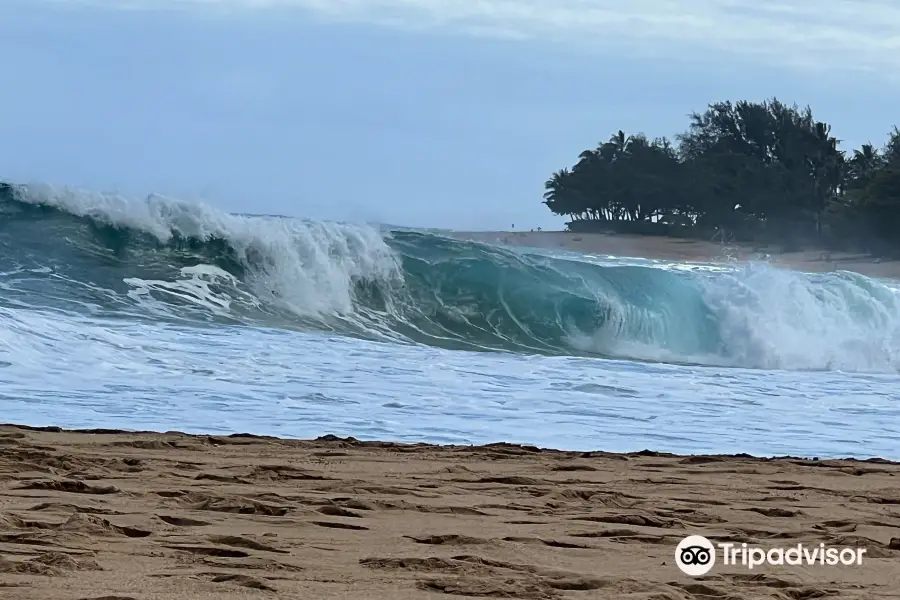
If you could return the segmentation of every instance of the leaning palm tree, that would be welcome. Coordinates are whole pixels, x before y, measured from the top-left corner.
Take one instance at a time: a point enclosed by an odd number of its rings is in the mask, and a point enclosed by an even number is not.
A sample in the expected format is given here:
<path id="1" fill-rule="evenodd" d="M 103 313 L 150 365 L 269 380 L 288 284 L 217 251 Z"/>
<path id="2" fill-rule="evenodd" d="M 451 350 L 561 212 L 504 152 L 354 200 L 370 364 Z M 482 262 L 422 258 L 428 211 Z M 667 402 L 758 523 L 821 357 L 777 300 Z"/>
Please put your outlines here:
<path id="1" fill-rule="evenodd" d="M 571 177 L 571 172 L 567 169 L 561 169 L 551 175 L 544 185 L 546 191 L 543 195 L 544 199 L 543 203 L 555 214 L 566 214 L 565 205 L 568 199 L 566 196 L 567 190 L 567 180 Z"/>

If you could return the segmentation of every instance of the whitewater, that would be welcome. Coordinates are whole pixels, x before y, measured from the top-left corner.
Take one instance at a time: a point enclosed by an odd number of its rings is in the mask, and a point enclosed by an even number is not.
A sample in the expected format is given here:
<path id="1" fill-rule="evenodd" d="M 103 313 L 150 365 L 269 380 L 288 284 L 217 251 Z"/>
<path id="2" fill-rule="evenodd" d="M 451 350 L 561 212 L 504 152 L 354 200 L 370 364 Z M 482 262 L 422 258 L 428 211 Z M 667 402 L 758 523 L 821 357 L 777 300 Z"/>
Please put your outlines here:
<path id="1" fill-rule="evenodd" d="M 237 431 L 301 438 L 330 434 L 368 439 L 467 444 L 503 441 L 577 450 L 703 452 L 900 458 L 895 440 L 900 418 L 900 284 L 847 272 L 812 274 L 776 269 L 764 264 L 687 264 L 620 257 L 602 257 L 470 242 L 446 232 L 225 213 L 207 205 L 156 196 L 138 199 L 38 185 L 0 185 L 0 421 L 66 427 L 225 433 Z"/>

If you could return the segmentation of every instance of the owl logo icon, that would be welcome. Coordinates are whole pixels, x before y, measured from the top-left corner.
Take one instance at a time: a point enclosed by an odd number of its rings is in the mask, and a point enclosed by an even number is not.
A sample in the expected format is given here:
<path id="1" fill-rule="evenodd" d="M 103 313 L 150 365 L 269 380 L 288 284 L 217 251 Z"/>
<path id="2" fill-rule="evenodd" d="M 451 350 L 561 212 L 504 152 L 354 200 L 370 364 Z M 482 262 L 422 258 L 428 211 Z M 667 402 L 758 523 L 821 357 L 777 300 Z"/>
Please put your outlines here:
<path id="1" fill-rule="evenodd" d="M 715 564 L 715 549 L 712 543 L 704 536 L 692 535 L 681 540 L 676 548 L 675 555 L 676 563 L 680 570 L 686 574 L 693 577 L 701 576 L 709 572 Z"/>

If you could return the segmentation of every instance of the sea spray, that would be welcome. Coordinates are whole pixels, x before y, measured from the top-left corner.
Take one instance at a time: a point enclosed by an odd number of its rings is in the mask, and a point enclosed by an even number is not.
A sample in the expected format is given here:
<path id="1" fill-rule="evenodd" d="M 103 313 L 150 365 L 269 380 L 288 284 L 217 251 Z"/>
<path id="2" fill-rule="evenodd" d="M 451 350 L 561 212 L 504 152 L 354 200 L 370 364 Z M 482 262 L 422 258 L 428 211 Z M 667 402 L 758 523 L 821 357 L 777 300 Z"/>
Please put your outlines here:
<path id="1" fill-rule="evenodd" d="M 649 266 L 602 264 L 486 244 L 460 241 L 434 233 L 275 217 L 229 215 L 209 206 L 153 196 L 143 201 L 41 186 L 0 187 L 0 307 L 81 312 L 118 318 L 236 324 L 323 332 L 400 343 L 492 352 L 592 356 L 758 368 L 892 371 L 897 367 L 900 306 L 896 290 L 886 283 L 849 273 L 811 275 L 759 265 L 687 271 Z"/>

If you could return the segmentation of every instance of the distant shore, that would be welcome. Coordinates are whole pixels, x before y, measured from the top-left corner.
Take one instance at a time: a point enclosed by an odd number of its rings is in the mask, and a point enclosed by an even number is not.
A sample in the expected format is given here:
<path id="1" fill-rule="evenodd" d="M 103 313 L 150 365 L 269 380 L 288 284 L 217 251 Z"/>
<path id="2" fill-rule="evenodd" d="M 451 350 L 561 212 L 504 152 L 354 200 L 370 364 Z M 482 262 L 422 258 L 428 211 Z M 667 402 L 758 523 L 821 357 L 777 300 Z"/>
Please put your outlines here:
<path id="1" fill-rule="evenodd" d="M 55 600 L 171 600 L 261 598 L 359 600 L 417 600 L 427 598 L 520 598 L 533 600 L 663 598 L 893 598 L 900 572 L 896 481 L 900 464 L 876 459 L 864 461 L 734 456 L 683 456 L 647 451 L 624 454 L 555 451 L 520 445 L 448 446 L 370 442 L 327 436 L 312 440 L 290 440 L 248 435 L 194 435 L 103 430 L 79 431 L 0 424 L 0 598 Z M 758 566 L 752 570 L 717 559 L 712 571 L 700 581 L 681 573 L 675 563 L 676 545 L 688 535 L 703 535 L 716 542 L 745 542 L 757 548 L 830 547 L 866 549 L 863 563 L 851 565 Z"/>
<path id="2" fill-rule="evenodd" d="M 819 250 L 785 253 L 763 248 L 755 248 L 734 244 L 724 245 L 706 241 L 657 236 L 646 236 L 622 234 L 576 233 L 561 231 L 509 231 L 463 232 L 457 231 L 452 234 L 455 238 L 491 243 L 561 250 L 590 254 L 677 261 L 714 263 L 731 261 L 746 262 L 765 260 L 774 266 L 809 272 L 850 271 L 877 278 L 900 279 L 900 260 L 878 260 L 867 255 Z"/>

